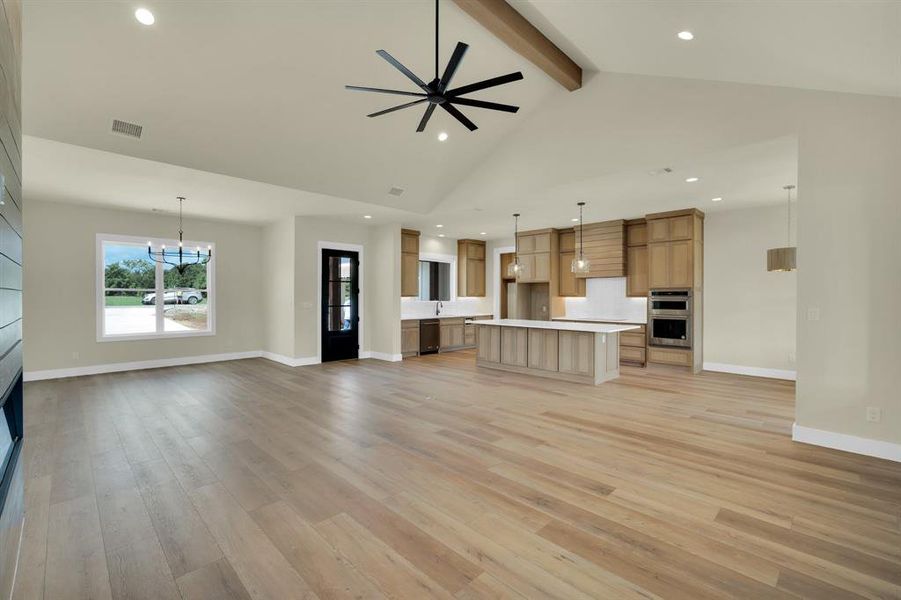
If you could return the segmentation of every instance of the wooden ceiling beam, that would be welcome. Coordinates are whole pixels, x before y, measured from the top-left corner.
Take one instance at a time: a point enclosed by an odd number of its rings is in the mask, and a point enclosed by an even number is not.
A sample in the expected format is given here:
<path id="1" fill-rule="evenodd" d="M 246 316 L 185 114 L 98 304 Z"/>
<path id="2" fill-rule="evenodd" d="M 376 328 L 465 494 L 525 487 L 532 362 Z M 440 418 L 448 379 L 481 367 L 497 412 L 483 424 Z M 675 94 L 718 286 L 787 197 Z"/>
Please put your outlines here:
<path id="1" fill-rule="evenodd" d="M 512 49 L 538 67 L 568 90 L 573 92 L 582 86 L 582 70 L 574 61 L 555 45 L 509 4 L 504 0 L 453 0 L 460 8 Z"/>

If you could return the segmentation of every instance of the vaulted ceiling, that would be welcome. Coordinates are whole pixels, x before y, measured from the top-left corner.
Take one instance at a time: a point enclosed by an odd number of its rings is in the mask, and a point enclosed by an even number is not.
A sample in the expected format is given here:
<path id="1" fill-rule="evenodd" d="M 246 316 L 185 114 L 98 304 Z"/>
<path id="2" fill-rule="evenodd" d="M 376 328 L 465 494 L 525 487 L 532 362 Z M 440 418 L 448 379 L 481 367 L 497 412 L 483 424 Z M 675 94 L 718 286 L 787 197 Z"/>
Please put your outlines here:
<path id="1" fill-rule="evenodd" d="M 463 84 L 519 69 L 525 80 L 477 94 L 481 98 L 523 106 L 517 115 L 470 109 L 466 112 L 481 128 L 472 134 L 439 110 L 425 134 L 414 132 L 422 110 L 412 109 L 369 120 L 363 115 L 396 103 L 391 97 L 344 91 L 344 83 L 406 89 L 409 82 L 374 53 L 383 47 L 414 70 L 428 75 L 433 68 L 433 3 L 427 0 L 350 2 L 148 2 L 157 22 L 149 28 L 135 22 L 132 2 L 25 0 L 23 90 L 26 172 L 25 188 L 52 199 L 151 209 L 185 189 L 208 198 L 198 206 L 223 218 L 256 222 L 287 214 L 371 214 L 423 227 L 439 218 L 453 223 L 460 236 L 484 229 L 499 235 L 512 201 L 528 203 L 534 216 L 566 222 L 570 205 L 587 194 L 608 199 L 605 211 L 629 209 L 636 214 L 729 191 L 734 206 L 777 199 L 778 184 L 795 174 L 796 142 L 790 138 L 756 140 L 744 147 L 686 153 L 671 138 L 689 133 L 655 119 L 652 132 L 640 131 L 641 146 L 623 147 L 634 134 L 599 125 L 639 106 L 608 104 L 596 115 L 603 160 L 590 170 L 573 171 L 572 154 L 585 149 L 547 148 L 542 164 L 520 166 L 548 173 L 546 189 L 475 185 L 471 174 L 484 169 L 498 149 L 525 139 L 540 144 L 548 110 L 566 113 L 567 91 L 485 31 L 451 2 L 442 2 L 441 55 L 446 58 L 459 39 L 471 46 L 456 81 Z M 630 73 L 894 96 L 901 96 L 901 2 L 779 1 L 760 2 L 512 0 L 513 5 L 586 70 L 587 87 L 597 90 L 604 73 Z M 666 166 L 708 173 L 690 192 L 648 175 L 649 170 Z M 109 133 L 114 117 L 142 124 L 145 132 L 139 142 Z M 683 43 L 674 34 L 688 28 L 696 37 Z M 492 175 L 496 183 L 516 176 L 505 169 Z M 400 197 L 387 194 L 392 186 L 406 190 Z M 435 139 L 440 130 L 450 134 L 446 143 Z M 128 164 L 114 155 L 143 159 Z M 134 180 L 140 189 L 122 191 Z M 240 184 L 212 174 L 245 180 Z M 68 172 L 68 186 L 58 182 Z"/>

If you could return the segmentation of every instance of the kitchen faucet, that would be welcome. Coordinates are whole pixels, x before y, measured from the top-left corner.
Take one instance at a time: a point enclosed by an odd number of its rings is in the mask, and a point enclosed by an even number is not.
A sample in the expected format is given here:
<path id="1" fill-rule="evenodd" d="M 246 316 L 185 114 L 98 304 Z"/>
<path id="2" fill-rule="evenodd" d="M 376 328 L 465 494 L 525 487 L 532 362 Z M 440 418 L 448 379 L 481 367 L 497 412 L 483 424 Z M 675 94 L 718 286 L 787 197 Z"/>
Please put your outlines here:
<path id="1" fill-rule="evenodd" d="M 443 306 L 443 304 L 441 301 L 437 301 L 436 304 L 436 316 L 440 315 L 440 310 Z"/>

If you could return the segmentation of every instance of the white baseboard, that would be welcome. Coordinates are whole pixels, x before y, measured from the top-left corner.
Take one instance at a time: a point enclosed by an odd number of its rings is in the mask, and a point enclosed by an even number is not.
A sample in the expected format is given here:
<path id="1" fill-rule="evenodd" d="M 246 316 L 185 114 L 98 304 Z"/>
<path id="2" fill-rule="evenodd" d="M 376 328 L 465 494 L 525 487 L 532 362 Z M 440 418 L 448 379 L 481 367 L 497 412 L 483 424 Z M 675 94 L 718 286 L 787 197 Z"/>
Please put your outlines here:
<path id="1" fill-rule="evenodd" d="M 362 352 L 359 358 L 370 358 L 378 360 L 393 362 L 397 362 L 402 360 L 403 358 L 402 354 L 394 354 L 371 351 L 365 353 L 366 355 L 365 357 Z"/>
<path id="2" fill-rule="evenodd" d="M 24 371 L 23 376 L 23 381 L 32 381 L 91 375 L 127 371 L 159 368 L 254 358 L 262 357 L 262 351 L 252 351 L 183 357 L 142 361 L 116 363 L 59 369 L 32 371 Z"/>
<path id="3" fill-rule="evenodd" d="M 840 450 L 863 455 L 875 457 L 897 462 L 901 462 L 901 444 L 866 438 L 802 426 L 794 423 L 792 427 L 792 437 L 793 441 Z"/>
<path id="4" fill-rule="evenodd" d="M 262 357 L 269 360 L 292 367 L 306 366 L 308 365 L 319 364 L 320 361 L 318 357 L 304 357 L 296 358 L 270 352 L 264 351 L 261 354 Z"/>
<path id="5" fill-rule="evenodd" d="M 703 362 L 703 370 L 736 374 L 795 381 L 796 379 L 796 371 L 792 370 L 785 370 L 736 365 L 721 363 Z"/>

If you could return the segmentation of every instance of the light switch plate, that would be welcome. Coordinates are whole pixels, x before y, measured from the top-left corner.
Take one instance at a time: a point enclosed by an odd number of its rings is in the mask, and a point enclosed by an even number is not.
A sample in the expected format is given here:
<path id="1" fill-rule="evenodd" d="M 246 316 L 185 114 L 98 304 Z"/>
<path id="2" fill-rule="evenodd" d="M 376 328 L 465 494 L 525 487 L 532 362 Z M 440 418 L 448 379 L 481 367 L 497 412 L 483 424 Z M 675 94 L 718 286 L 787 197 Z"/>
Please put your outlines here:
<path id="1" fill-rule="evenodd" d="M 809 307 L 807 311 L 807 321 L 818 321 L 820 318 L 820 312 L 818 307 Z"/>
<path id="2" fill-rule="evenodd" d="M 869 422 L 881 422 L 881 407 L 867 407 L 866 412 L 866 420 Z"/>

